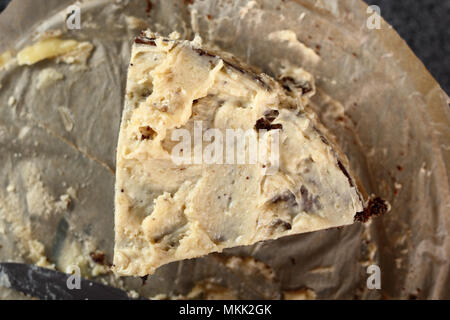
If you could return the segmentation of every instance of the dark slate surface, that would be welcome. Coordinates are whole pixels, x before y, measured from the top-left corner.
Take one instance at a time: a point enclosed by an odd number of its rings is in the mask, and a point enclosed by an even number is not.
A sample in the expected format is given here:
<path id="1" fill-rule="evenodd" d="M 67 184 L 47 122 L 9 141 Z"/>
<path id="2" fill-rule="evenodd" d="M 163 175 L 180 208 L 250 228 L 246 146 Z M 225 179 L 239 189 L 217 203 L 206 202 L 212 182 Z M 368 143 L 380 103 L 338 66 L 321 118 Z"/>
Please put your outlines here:
<path id="1" fill-rule="evenodd" d="M 450 0 L 365 0 L 365 2 L 371 5 L 379 5 L 383 18 L 388 21 L 405 40 L 415 53 L 423 62 L 428 69 L 441 85 L 446 92 L 450 95 Z"/>
<path id="2" fill-rule="evenodd" d="M 364 0 L 370 5 L 378 5 L 381 10 L 381 14 L 399 33 L 407 42 L 416 54 L 424 63 L 431 73 L 438 81 L 446 92 L 450 94 L 450 0 Z M 9 0 L 0 0 L 0 11 L 4 9 Z"/>

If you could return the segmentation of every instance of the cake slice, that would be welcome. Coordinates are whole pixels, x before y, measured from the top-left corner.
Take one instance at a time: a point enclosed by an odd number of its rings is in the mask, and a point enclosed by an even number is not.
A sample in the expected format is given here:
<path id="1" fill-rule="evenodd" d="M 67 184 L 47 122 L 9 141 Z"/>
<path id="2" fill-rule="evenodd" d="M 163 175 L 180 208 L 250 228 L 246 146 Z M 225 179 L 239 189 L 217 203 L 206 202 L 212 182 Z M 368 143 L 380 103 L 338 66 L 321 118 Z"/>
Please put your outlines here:
<path id="1" fill-rule="evenodd" d="M 150 275 L 160 266 L 174 261 L 197 257 L 232 247 L 252 244 L 259 241 L 350 224 L 364 212 L 364 200 L 348 167 L 348 161 L 304 103 L 314 90 L 313 84 L 306 79 L 296 79 L 294 74 L 287 74 L 278 82 L 266 75 L 256 73 L 229 54 L 215 52 L 204 48 L 199 37 L 192 42 L 162 37 L 147 31 L 135 39 L 128 74 L 126 95 L 118 145 L 115 197 L 115 239 L 114 271 L 121 275 Z M 241 149 L 227 150 L 227 132 L 245 132 Z M 255 150 L 251 143 L 255 137 L 259 143 Z M 255 160 L 254 154 L 262 155 Z"/>

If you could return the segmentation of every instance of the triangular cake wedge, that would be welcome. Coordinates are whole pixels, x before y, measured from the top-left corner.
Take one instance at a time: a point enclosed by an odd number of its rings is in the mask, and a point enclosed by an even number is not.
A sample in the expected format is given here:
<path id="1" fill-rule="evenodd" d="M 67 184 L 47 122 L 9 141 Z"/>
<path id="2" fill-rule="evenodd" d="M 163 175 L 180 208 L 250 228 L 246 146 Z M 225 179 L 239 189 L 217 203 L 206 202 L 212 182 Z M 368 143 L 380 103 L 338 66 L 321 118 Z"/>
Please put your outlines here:
<path id="1" fill-rule="evenodd" d="M 169 262 L 202 256 L 228 248 L 252 244 L 259 241 L 350 224 L 354 223 L 355 215 L 364 211 L 364 200 L 348 168 L 348 161 L 317 120 L 315 115 L 305 107 L 306 92 L 311 91 L 313 85 L 299 82 L 287 75 L 283 85 L 264 74 L 255 73 L 229 54 L 216 52 L 203 48 L 198 38 L 191 42 L 166 38 L 147 32 L 135 39 L 128 74 L 126 98 L 117 152 L 115 211 L 115 242 L 114 269 L 117 274 L 142 276 L 154 273 L 155 269 Z M 226 129 L 260 130 L 268 135 L 279 132 L 279 167 L 269 174 L 264 162 L 244 164 L 175 164 L 172 155 L 177 142 L 172 139 L 175 130 L 185 129 L 194 135 L 195 122 L 202 122 L 202 133 L 214 127 L 225 134 Z"/>

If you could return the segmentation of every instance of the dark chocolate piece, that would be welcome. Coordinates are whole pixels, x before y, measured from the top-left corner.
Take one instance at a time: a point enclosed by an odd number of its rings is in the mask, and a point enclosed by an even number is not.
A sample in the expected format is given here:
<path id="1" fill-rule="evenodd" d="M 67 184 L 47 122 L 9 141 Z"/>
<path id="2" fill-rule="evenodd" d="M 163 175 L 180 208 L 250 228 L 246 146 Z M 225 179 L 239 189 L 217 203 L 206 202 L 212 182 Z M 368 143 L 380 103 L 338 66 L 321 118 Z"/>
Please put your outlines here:
<path id="1" fill-rule="evenodd" d="M 282 124 L 272 124 L 271 121 L 270 121 L 265 118 L 262 118 L 258 119 L 254 127 L 254 129 L 258 131 L 263 129 L 268 131 L 272 130 L 276 130 L 278 129 L 282 130 Z"/>
<path id="2" fill-rule="evenodd" d="M 147 45 L 156 46 L 156 41 L 155 43 L 156 38 L 149 38 L 141 35 L 135 38 L 135 43 L 139 44 L 143 44 Z"/>
<path id="3" fill-rule="evenodd" d="M 377 197 L 370 200 L 368 206 L 361 212 L 356 213 L 354 220 L 356 221 L 363 222 L 367 222 L 371 217 L 376 216 L 382 215 L 387 212 L 388 208 L 388 207 L 385 201 L 379 197 Z"/>
<path id="4" fill-rule="evenodd" d="M 297 82 L 294 78 L 287 76 L 279 78 L 279 80 L 286 91 L 291 92 L 295 90 L 301 89 L 303 95 L 304 94 L 305 94 L 312 91 L 312 87 L 310 83 L 306 81 L 302 82 Z"/>
<path id="5" fill-rule="evenodd" d="M 147 4 L 146 11 L 147 15 L 149 15 L 153 7 L 153 6 L 150 0 L 147 0 Z"/>
<path id="6" fill-rule="evenodd" d="M 277 220 L 272 221 L 270 225 L 271 228 L 275 229 L 280 227 L 281 228 L 286 231 L 286 230 L 290 230 L 292 229 L 292 225 L 290 223 L 280 219 L 275 219 Z"/>
<path id="7" fill-rule="evenodd" d="M 146 127 L 140 127 L 139 130 L 142 135 L 141 139 L 144 140 L 151 140 L 155 137 L 157 133 L 149 126 L 144 126 Z"/>
<path id="8" fill-rule="evenodd" d="M 264 117 L 257 120 L 256 125 L 255 123 L 254 129 L 258 131 L 259 130 L 264 129 L 269 131 L 270 130 L 278 130 L 276 129 L 282 130 L 283 128 L 282 124 L 272 124 L 272 122 L 276 119 L 279 114 L 278 110 L 272 109 L 274 110 L 269 110 L 264 113 Z"/>
<path id="9" fill-rule="evenodd" d="M 319 201 L 319 196 L 310 195 L 308 190 L 303 184 L 300 189 L 301 198 L 302 198 L 303 207 L 304 211 L 308 213 L 311 212 L 314 206 L 319 209 L 321 208 L 321 205 Z"/>
<path id="10" fill-rule="evenodd" d="M 351 187 L 354 187 L 354 184 L 348 172 L 340 160 L 338 160 L 338 166 L 340 169 L 344 174 L 347 178 Z"/>
<path id="11" fill-rule="evenodd" d="M 98 264 L 103 265 L 105 264 L 105 254 L 103 252 L 99 251 L 94 251 L 96 252 L 92 252 L 89 254 L 91 258 L 94 262 Z"/>
<path id="12" fill-rule="evenodd" d="M 275 204 L 282 202 L 285 202 L 291 207 L 297 206 L 298 205 L 295 195 L 290 191 L 288 190 L 276 196 L 271 199 L 271 202 Z"/>

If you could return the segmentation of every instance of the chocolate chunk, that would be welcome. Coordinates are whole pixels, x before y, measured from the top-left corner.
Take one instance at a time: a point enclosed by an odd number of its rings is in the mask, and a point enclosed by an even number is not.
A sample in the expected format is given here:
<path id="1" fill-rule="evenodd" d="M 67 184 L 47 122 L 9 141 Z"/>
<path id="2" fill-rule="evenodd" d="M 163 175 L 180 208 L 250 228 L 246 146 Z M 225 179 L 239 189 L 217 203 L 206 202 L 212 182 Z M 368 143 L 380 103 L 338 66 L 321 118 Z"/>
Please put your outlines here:
<path id="1" fill-rule="evenodd" d="M 201 56 L 206 56 L 214 58 L 217 58 L 217 55 L 211 53 L 207 51 L 200 48 L 193 48 L 193 50 L 199 54 Z"/>
<path id="2" fill-rule="evenodd" d="M 135 43 L 139 44 L 143 44 L 147 45 L 156 46 L 156 39 L 154 38 L 149 38 L 142 35 L 139 36 L 135 38 Z"/>
<path id="3" fill-rule="evenodd" d="M 269 130 L 271 129 L 271 125 L 270 121 L 269 121 L 265 118 L 262 118 L 258 119 L 254 127 L 255 130 L 260 130 L 262 129 Z"/>
<path id="4" fill-rule="evenodd" d="M 313 202 L 311 198 L 309 196 L 309 192 L 307 188 L 302 185 L 300 189 L 300 192 L 302 197 L 302 201 L 304 208 L 305 211 L 307 212 L 311 211 L 311 210 L 313 206 Z"/>
<path id="5" fill-rule="evenodd" d="M 277 220 L 272 221 L 270 225 L 270 227 L 274 229 L 278 228 L 282 228 L 284 231 L 293 229 L 292 228 L 292 225 L 290 223 L 280 219 L 275 219 Z"/>
<path id="6" fill-rule="evenodd" d="M 140 127 L 139 130 L 142 135 L 141 140 L 151 140 L 155 137 L 157 133 L 149 126 L 144 126 L 146 127 Z"/>
<path id="7" fill-rule="evenodd" d="M 220 234 L 221 235 L 215 235 L 212 237 L 214 242 L 217 244 L 225 241 L 226 240 L 225 236 Z"/>
<path id="8" fill-rule="evenodd" d="M 103 265 L 105 264 L 105 254 L 103 252 L 99 251 L 94 251 L 96 252 L 92 252 L 89 254 L 91 258 L 94 262 L 98 264 Z"/>
<path id="9" fill-rule="evenodd" d="M 142 281 L 142 285 L 145 285 L 148 279 L 148 275 L 144 275 L 146 276 L 140 277 Z"/>
<path id="10" fill-rule="evenodd" d="M 290 92 L 300 89 L 301 89 L 303 95 L 304 94 L 305 94 L 312 91 L 312 87 L 310 82 L 304 81 L 297 81 L 293 78 L 288 76 L 284 77 L 281 77 L 279 80 L 281 83 L 284 89 Z"/>
<path id="11" fill-rule="evenodd" d="M 147 15 L 149 14 L 153 7 L 153 6 L 150 0 L 147 0 L 147 4 L 146 11 Z"/>
<path id="12" fill-rule="evenodd" d="M 281 202 L 285 202 L 286 203 L 291 207 L 297 206 L 298 205 L 295 195 L 290 191 L 288 190 L 278 195 L 271 199 L 271 201 L 273 204 L 277 204 Z"/>
<path id="13" fill-rule="evenodd" d="M 272 122 L 278 117 L 279 113 L 279 111 L 275 109 L 270 109 L 264 113 L 264 117 L 269 121 Z"/>
<path id="14" fill-rule="evenodd" d="M 348 172 L 340 160 L 338 160 L 338 166 L 340 169 L 344 174 L 347 178 L 351 187 L 355 186 L 354 185 L 354 184 Z"/>
<path id="15" fill-rule="evenodd" d="M 320 137 L 321 141 L 327 145 L 330 145 L 329 141 L 322 135 L 320 135 Z"/>
<path id="16" fill-rule="evenodd" d="M 282 124 L 272 124 L 273 121 L 278 117 L 279 113 L 279 111 L 275 109 L 271 109 L 271 110 L 266 111 L 263 118 L 258 119 L 255 125 L 254 129 L 257 130 L 264 129 L 268 131 L 271 130 L 278 130 L 276 129 L 282 130 L 283 128 Z"/>
<path id="17" fill-rule="evenodd" d="M 379 197 L 377 197 L 370 200 L 367 207 L 361 212 L 356 213 L 355 217 L 354 218 L 355 221 L 366 222 L 373 216 L 377 216 L 382 215 L 388 211 L 388 207 L 385 201 Z"/>
<path id="18" fill-rule="evenodd" d="M 321 205 L 319 201 L 319 196 L 316 196 L 310 195 L 308 190 L 303 184 L 300 189 L 301 196 L 302 200 L 303 208 L 305 212 L 311 212 L 314 207 L 318 208 L 319 210 L 321 207 Z"/>

